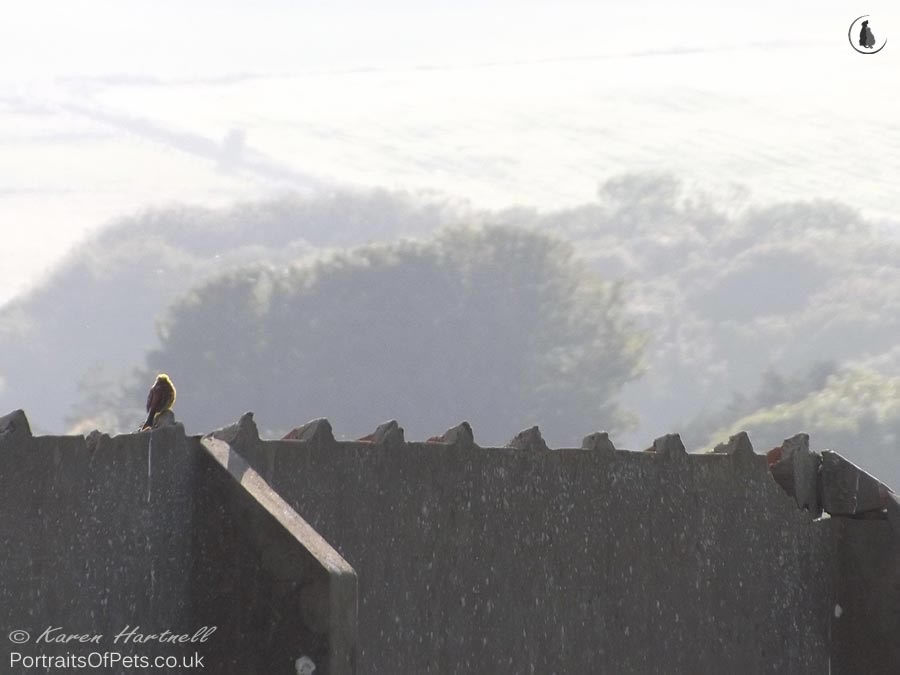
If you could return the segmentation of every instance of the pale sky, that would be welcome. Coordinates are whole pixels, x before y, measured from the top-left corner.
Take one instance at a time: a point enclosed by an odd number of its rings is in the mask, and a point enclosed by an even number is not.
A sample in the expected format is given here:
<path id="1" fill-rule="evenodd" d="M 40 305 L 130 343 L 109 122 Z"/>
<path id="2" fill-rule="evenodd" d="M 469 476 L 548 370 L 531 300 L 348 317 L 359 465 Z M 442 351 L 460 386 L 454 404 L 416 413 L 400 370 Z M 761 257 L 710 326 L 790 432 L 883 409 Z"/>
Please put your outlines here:
<path id="1" fill-rule="evenodd" d="M 743 184 L 755 201 L 834 197 L 888 222 L 900 223 L 900 12 L 887 3 L 805 2 L 784 4 L 766 1 L 730 6 L 721 3 L 475 2 L 254 2 L 29 2 L 6 10 L 0 31 L 0 227 L 0 304 L 29 286 L 75 243 L 112 219 L 173 202 L 220 206 L 291 190 L 314 190 L 340 185 L 437 190 L 489 208 L 523 204 L 548 209 L 592 201 L 598 183 L 620 172 L 663 169 L 712 192 Z M 873 30 L 889 36 L 888 46 L 877 56 L 857 56 L 846 42 L 851 20 L 871 13 Z"/>

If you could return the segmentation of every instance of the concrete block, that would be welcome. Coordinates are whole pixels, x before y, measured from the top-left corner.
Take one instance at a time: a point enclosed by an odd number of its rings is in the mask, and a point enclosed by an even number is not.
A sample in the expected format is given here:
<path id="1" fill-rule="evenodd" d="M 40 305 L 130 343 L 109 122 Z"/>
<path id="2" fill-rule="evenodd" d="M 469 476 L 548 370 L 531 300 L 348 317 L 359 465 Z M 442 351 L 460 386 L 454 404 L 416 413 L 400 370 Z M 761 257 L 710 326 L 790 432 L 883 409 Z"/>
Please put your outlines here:
<path id="1" fill-rule="evenodd" d="M 293 429 L 284 436 L 282 440 L 297 440 L 311 442 L 321 445 L 328 445 L 334 443 L 335 441 L 331 424 L 326 418 L 319 418 L 308 422 L 301 426 Z"/>
<path id="2" fill-rule="evenodd" d="M 241 417 L 238 422 L 207 434 L 207 437 L 213 438 L 221 440 L 230 445 L 256 445 L 260 440 L 257 426 L 253 418 L 253 412 L 246 412 Z"/>
<path id="3" fill-rule="evenodd" d="M 809 449 L 809 434 L 802 433 L 785 440 L 782 445 L 767 453 L 767 461 L 773 477 L 780 486 L 790 495 L 794 497 L 798 508 L 807 509 L 817 518 L 822 512 L 819 494 L 819 472 L 821 464 L 821 455 Z"/>
<path id="4" fill-rule="evenodd" d="M 390 447 L 400 447 L 405 443 L 404 432 L 396 420 L 391 420 L 378 426 L 374 432 L 357 440 L 372 443 L 379 446 Z"/>
<path id="5" fill-rule="evenodd" d="M 716 453 L 727 454 L 739 459 L 749 459 L 755 456 L 752 444 L 746 431 L 742 431 L 737 434 L 730 436 L 727 442 L 717 444 L 712 452 Z"/>
<path id="6" fill-rule="evenodd" d="M 821 473 L 822 508 L 831 515 L 853 515 L 873 511 L 881 511 L 885 508 L 887 496 L 890 491 L 884 484 L 836 452 L 826 450 L 821 453 L 822 458 Z"/>
<path id="7" fill-rule="evenodd" d="M 454 445 L 461 449 L 470 449 L 478 446 L 474 442 L 474 436 L 473 431 L 470 425 L 466 420 L 457 425 L 447 430 L 442 435 L 429 438 L 427 442 L 433 442 Z"/>
<path id="8" fill-rule="evenodd" d="M 649 450 L 663 457 L 679 460 L 687 457 L 687 453 L 679 434 L 668 434 L 654 440 L 653 444 Z"/>
<path id="9" fill-rule="evenodd" d="M 16 443 L 24 439 L 31 438 L 32 436 L 29 423 L 23 410 L 19 409 L 12 412 L 0 418 L 0 445 Z"/>
<path id="10" fill-rule="evenodd" d="M 582 443 L 582 449 L 604 452 L 615 452 L 616 449 L 607 432 L 595 432 L 584 437 Z"/>
<path id="11" fill-rule="evenodd" d="M 508 448 L 531 451 L 550 451 L 542 436 L 538 426 L 534 426 L 520 432 L 509 441 L 506 446 Z"/>

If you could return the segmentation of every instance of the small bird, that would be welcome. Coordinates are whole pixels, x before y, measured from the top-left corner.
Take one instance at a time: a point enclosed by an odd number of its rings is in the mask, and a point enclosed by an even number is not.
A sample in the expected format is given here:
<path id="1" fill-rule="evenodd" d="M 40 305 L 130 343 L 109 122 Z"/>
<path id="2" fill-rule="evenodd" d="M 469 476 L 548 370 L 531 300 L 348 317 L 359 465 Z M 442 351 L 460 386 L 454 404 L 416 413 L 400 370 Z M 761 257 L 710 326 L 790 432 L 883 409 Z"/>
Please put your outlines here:
<path id="1" fill-rule="evenodd" d="M 140 430 L 143 431 L 152 428 L 155 417 L 162 412 L 171 409 L 176 399 L 176 390 L 171 380 L 168 375 L 164 373 L 160 373 L 157 377 L 154 384 L 148 394 L 146 405 L 148 416 Z"/>

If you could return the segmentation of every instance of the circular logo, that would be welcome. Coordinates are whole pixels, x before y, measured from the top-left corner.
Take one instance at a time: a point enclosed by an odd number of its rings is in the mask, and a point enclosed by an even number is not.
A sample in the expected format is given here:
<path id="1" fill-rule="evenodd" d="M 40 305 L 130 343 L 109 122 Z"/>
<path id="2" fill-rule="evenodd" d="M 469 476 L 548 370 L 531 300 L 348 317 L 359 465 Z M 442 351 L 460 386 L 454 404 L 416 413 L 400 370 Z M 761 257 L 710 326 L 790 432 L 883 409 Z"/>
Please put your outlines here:
<path id="1" fill-rule="evenodd" d="M 870 15 L 862 15 L 854 20 L 851 24 L 848 33 L 848 37 L 851 47 L 860 54 L 876 54 L 886 45 L 887 39 L 877 17 Z"/>

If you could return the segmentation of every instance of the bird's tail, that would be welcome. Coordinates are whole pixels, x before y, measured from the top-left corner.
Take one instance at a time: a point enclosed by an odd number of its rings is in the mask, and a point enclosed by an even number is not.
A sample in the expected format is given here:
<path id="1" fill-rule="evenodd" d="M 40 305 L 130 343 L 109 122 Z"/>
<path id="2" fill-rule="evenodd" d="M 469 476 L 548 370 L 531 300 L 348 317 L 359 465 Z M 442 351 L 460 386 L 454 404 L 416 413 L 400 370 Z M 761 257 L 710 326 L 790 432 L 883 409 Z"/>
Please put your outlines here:
<path id="1" fill-rule="evenodd" d="M 143 431 L 152 428 L 152 426 L 156 412 L 154 411 L 150 411 L 147 419 L 143 425 L 141 426 L 140 431 Z"/>

